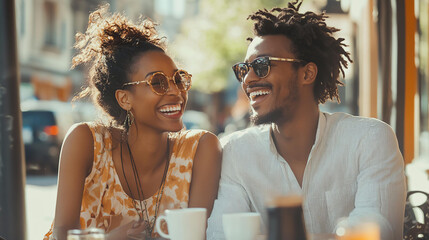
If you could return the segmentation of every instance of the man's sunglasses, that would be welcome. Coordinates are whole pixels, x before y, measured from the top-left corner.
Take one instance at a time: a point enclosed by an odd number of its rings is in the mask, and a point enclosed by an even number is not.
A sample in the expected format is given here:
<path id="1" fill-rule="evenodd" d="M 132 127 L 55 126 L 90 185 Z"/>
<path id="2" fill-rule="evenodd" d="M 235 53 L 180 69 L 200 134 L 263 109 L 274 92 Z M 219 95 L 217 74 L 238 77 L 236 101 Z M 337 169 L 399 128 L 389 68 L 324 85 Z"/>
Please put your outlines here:
<path id="1" fill-rule="evenodd" d="M 265 56 L 263 57 L 259 57 L 253 60 L 251 63 L 243 62 L 235 64 L 232 68 L 234 72 L 237 79 L 240 83 L 243 82 L 244 78 L 248 73 L 250 70 L 252 67 L 255 73 L 259 78 L 263 78 L 267 77 L 270 71 L 271 65 L 271 61 L 277 61 L 290 62 L 301 63 L 305 62 L 303 60 L 288 58 L 281 58 Z"/>
<path id="2" fill-rule="evenodd" d="M 191 79 L 192 75 L 188 73 L 184 70 L 177 70 L 172 77 L 168 77 L 162 72 L 156 72 L 154 73 L 144 80 L 140 81 L 124 83 L 123 87 L 131 85 L 137 85 L 143 83 L 145 83 L 150 86 L 153 92 L 158 95 L 164 95 L 168 92 L 169 88 L 169 83 L 171 79 L 178 89 L 183 92 L 189 90 L 191 86 Z"/>

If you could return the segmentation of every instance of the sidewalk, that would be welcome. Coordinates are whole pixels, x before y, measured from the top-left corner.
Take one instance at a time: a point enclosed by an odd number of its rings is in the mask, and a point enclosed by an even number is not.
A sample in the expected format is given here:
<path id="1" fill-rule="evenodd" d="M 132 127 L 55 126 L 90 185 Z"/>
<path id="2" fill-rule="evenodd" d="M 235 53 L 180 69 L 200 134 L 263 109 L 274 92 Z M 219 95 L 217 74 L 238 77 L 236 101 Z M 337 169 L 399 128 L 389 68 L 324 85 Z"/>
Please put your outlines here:
<path id="1" fill-rule="evenodd" d="M 57 187 L 57 176 L 27 176 L 27 182 L 25 187 L 26 201 L 26 210 L 27 232 L 27 240 L 42 240 L 44 235 L 49 229 L 51 225 L 52 221 L 54 217 L 56 197 Z"/>

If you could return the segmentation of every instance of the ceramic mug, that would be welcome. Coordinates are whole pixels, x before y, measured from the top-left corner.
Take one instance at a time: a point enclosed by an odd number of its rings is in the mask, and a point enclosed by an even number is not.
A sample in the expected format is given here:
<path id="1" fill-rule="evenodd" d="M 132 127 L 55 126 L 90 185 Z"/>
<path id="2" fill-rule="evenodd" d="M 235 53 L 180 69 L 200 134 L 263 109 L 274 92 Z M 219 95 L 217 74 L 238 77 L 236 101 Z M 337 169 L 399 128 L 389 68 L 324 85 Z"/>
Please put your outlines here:
<path id="1" fill-rule="evenodd" d="M 166 210 L 164 215 L 158 217 L 155 226 L 157 231 L 163 238 L 167 238 L 173 240 L 204 240 L 206 232 L 206 208 L 187 208 L 185 209 L 176 209 Z M 168 229 L 168 234 L 162 231 L 161 224 L 163 220 L 166 222 Z"/>
<path id="2" fill-rule="evenodd" d="M 243 212 L 241 213 L 233 213 L 223 214 L 222 218 L 223 224 L 224 233 L 227 240 L 255 240 L 260 233 L 260 214 L 255 212 Z"/>

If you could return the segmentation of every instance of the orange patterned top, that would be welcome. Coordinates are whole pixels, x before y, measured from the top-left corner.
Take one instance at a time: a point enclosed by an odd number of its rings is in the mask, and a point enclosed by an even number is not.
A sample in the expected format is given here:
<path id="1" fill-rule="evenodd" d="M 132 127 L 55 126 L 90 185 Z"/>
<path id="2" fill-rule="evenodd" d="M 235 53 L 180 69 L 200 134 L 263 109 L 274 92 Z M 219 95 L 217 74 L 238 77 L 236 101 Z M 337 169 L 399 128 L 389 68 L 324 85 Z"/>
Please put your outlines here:
<path id="1" fill-rule="evenodd" d="M 94 137 L 94 160 L 92 170 L 85 182 L 81 209 L 80 220 L 81 228 L 97 227 L 103 229 L 108 232 L 133 220 L 138 220 L 139 217 L 133 203 L 134 202 L 140 212 L 138 200 L 133 199 L 126 194 L 121 184 L 112 159 L 112 138 L 110 132 L 104 127 L 91 123 L 87 123 Z M 184 130 L 170 135 L 170 142 L 173 146 L 169 167 L 166 178 L 163 195 L 160 203 L 158 215 L 163 213 L 167 209 L 187 208 L 188 206 L 190 185 L 192 172 L 193 161 L 199 141 L 199 139 L 207 132 L 202 130 Z M 152 196 L 145 200 L 148 210 L 150 221 L 154 220 L 156 200 L 158 191 Z M 45 236 L 43 240 L 49 240 L 52 233 L 52 226 L 50 230 Z"/>

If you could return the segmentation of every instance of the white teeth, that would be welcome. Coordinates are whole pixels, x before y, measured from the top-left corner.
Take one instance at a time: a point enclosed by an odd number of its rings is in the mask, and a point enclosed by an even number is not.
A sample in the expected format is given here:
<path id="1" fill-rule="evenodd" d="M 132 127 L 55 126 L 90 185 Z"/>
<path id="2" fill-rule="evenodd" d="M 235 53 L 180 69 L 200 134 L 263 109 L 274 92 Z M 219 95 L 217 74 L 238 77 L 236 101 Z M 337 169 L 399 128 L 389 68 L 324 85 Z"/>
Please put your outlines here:
<path id="1" fill-rule="evenodd" d="M 181 105 L 179 104 L 175 105 L 172 106 L 172 105 L 162 107 L 160 110 L 160 112 L 165 113 L 169 113 L 179 111 L 181 110 Z"/>
<path id="2" fill-rule="evenodd" d="M 255 96 L 267 95 L 271 92 L 267 90 L 257 90 L 259 91 L 252 92 L 249 94 L 250 98 L 257 97 Z"/>

